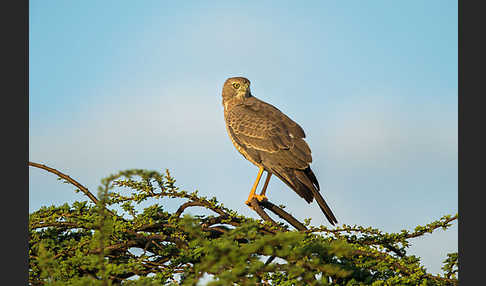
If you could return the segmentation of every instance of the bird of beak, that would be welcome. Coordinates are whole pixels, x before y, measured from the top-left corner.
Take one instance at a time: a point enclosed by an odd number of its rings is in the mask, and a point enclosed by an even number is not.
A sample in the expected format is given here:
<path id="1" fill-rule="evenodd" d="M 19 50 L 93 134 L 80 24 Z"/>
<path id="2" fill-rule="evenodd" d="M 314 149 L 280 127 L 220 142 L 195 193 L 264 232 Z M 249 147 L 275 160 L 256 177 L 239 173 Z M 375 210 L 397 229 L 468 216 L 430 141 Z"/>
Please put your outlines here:
<path id="1" fill-rule="evenodd" d="M 244 100 L 246 98 L 251 97 L 251 91 L 248 83 L 244 83 L 240 89 L 239 89 L 237 93 L 237 97 L 241 100 Z"/>

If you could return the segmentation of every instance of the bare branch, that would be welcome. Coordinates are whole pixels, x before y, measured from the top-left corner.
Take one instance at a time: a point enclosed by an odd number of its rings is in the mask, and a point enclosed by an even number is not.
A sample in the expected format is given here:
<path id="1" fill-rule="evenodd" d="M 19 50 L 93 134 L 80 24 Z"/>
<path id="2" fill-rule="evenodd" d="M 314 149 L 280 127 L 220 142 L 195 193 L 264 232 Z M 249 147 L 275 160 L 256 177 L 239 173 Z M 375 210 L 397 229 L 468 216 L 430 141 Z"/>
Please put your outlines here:
<path id="1" fill-rule="evenodd" d="M 295 228 L 300 231 L 306 231 L 307 227 L 281 208 L 272 203 L 267 200 L 259 202 L 255 197 L 250 202 L 250 207 L 257 212 L 257 213 L 263 220 L 271 222 L 272 224 L 281 228 L 281 226 L 276 223 L 263 209 L 264 208 L 268 209 L 283 219 Z"/>
<path id="2" fill-rule="evenodd" d="M 275 226 L 281 228 L 265 211 L 261 208 L 259 203 L 257 199 L 256 198 L 252 198 L 254 199 L 250 200 L 250 207 L 257 212 L 257 213 L 262 219 L 271 223 Z"/>
<path id="3" fill-rule="evenodd" d="M 272 203 L 268 201 L 262 201 L 260 204 L 264 207 L 270 210 L 281 218 L 285 220 L 290 224 L 300 231 L 304 231 L 308 228 L 300 222 L 291 215 L 281 208 Z"/>
<path id="4" fill-rule="evenodd" d="M 64 179 L 70 183 L 75 186 L 91 199 L 91 201 L 98 205 L 99 201 L 86 187 L 85 187 L 75 180 L 73 179 L 69 176 L 55 169 L 54 169 L 42 164 L 31 162 L 29 160 L 28 165 L 42 169 L 43 169 L 54 174 L 55 174 L 61 178 Z M 103 206 L 110 214 L 114 216 L 115 214 L 110 210 L 105 207 L 107 206 Z"/>
<path id="5" fill-rule="evenodd" d="M 55 174 L 61 178 L 64 179 L 70 183 L 75 186 L 91 199 L 95 204 L 98 204 L 98 199 L 85 187 L 75 180 L 73 179 L 69 176 L 55 169 L 54 169 L 42 164 L 31 162 L 29 160 L 28 165 L 42 169 Z"/>
<path id="6" fill-rule="evenodd" d="M 212 207 L 208 202 L 204 201 L 190 201 L 181 205 L 175 214 L 176 217 L 180 217 L 180 216 L 185 209 L 189 207 L 196 206 L 200 206 L 208 208 L 221 215 L 226 215 L 222 210 Z"/>

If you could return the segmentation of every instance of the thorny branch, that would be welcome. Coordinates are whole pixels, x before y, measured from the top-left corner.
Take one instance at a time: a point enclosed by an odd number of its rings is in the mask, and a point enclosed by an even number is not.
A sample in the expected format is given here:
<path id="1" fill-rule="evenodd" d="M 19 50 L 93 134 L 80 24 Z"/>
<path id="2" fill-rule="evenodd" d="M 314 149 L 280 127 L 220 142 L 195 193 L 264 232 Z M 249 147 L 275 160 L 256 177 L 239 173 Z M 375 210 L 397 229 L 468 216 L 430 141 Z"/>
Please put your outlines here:
<path id="1" fill-rule="evenodd" d="M 276 227 L 280 227 L 264 210 L 265 208 L 270 210 L 298 230 L 303 231 L 307 230 L 307 227 L 281 208 L 272 203 L 267 200 L 259 202 L 255 197 L 250 202 L 250 207 L 264 220 L 269 222 Z"/>
<path id="2" fill-rule="evenodd" d="M 69 176 L 55 169 L 54 169 L 42 164 L 31 162 L 29 160 L 28 165 L 42 169 L 55 174 L 61 178 L 64 179 L 70 183 L 75 186 L 91 199 L 91 201 L 95 203 L 96 204 L 98 204 L 98 199 L 85 187 L 75 180 L 73 179 Z"/>
<path id="3" fill-rule="evenodd" d="M 184 202 L 171 217 L 178 219 L 187 208 L 198 206 L 207 208 L 215 212 L 218 216 L 209 216 L 201 219 L 202 230 L 212 237 L 218 237 L 231 230 L 227 226 L 237 227 L 249 219 L 237 215 L 232 211 L 220 205 L 216 204 L 214 200 L 208 200 L 204 197 L 200 197 L 193 193 L 189 194 L 183 191 L 174 191 L 173 187 L 174 181 L 167 172 L 167 182 L 165 186 L 160 177 L 153 177 L 162 192 L 156 193 L 151 185 L 151 178 L 144 177 L 144 185 L 131 180 L 130 176 L 135 174 L 121 172 L 122 175 L 116 175 L 111 178 L 113 180 L 123 175 L 129 179 L 113 181 L 114 185 L 130 187 L 143 193 L 146 198 L 156 198 L 168 197 L 189 199 Z M 343 238 L 355 237 L 345 235 L 354 232 L 366 236 L 358 242 L 364 245 L 374 245 L 381 246 L 393 252 L 399 257 L 405 257 L 405 251 L 399 248 L 389 241 L 381 239 L 385 236 L 379 230 L 345 226 L 341 228 L 329 229 L 325 227 L 307 227 L 281 208 L 268 201 L 259 202 L 254 198 L 249 204 L 264 221 L 269 222 L 271 226 L 260 224 L 260 232 L 264 234 L 274 234 L 280 231 L 288 231 L 285 225 L 277 224 L 263 209 L 268 209 L 298 230 L 304 233 L 313 233 L 322 232 L 334 235 L 337 238 Z M 185 240 L 173 235 L 168 230 L 174 227 L 169 220 L 164 223 L 156 222 L 129 227 L 125 232 L 127 239 L 114 240 L 109 246 L 104 244 L 102 248 L 88 249 L 86 253 L 104 253 L 109 256 L 114 253 L 127 252 L 130 247 L 137 247 L 153 253 L 160 251 L 167 251 L 161 244 L 172 243 L 180 249 L 188 248 Z M 51 219 L 52 214 L 46 214 L 46 216 L 31 222 L 29 228 L 33 230 L 51 227 L 62 229 L 82 229 L 89 230 L 88 225 L 71 220 L 71 214 L 59 213 L 60 220 Z M 85 187 L 69 176 L 57 170 L 42 164 L 29 162 L 29 165 L 53 173 L 77 187 L 95 204 L 99 204 L 99 200 Z M 443 219 L 439 222 L 413 232 L 406 232 L 396 236 L 402 241 L 420 236 L 441 227 L 445 228 L 453 221 L 457 219 L 457 215 Z M 137 272 L 142 274 L 153 265 L 163 266 L 165 262 L 170 260 L 171 252 L 160 257 L 158 261 L 146 261 L 144 265 L 148 268 Z M 385 253 L 376 251 L 375 254 L 357 250 L 354 255 L 371 256 L 382 260 L 391 259 Z M 457 280 L 426 274 L 430 278 L 455 284 Z M 408 270 L 398 263 L 394 263 L 392 267 L 406 274 Z M 279 255 L 271 255 L 264 264 L 266 268 Z M 133 200 L 135 196 L 131 197 L 114 196 L 121 202 Z M 76 249 L 68 249 L 58 253 L 55 257 L 76 251 Z M 183 272 L 185 265 L 174 268 L 174 272 Z M 123 279 L 130 276 L 126 273 L 113 279 Z M 121 218 L 113 212 L 104 207 L 111 215 Z M 105 181 L 105 186 L 108 191 L 109 181 Z M 244 243 L 247 239 L 237 239 Z M 356 242 L 359 240 L 355 239 L 349 242 Z M 31 280 L 32 284 L 38 283 Z"/>

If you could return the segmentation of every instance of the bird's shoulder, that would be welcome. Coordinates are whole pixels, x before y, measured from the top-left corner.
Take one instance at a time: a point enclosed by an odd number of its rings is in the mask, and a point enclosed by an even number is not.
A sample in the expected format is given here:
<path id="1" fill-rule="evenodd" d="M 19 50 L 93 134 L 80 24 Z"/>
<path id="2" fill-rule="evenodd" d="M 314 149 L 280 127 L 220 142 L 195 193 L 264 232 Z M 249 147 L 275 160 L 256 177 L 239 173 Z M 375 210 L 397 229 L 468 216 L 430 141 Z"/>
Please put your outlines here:
<path id="1" fill-rule="evenodd" d="M 247 98 L 244 103 L 236 105 L 229 111 L 229 117 L 234 121 L 244 121 L 258 125 L 253 128 L 262 128 L 268 130 L 274 128 L 282 128 L 288 131 L 289 135 L 296 138 L 305 138 L 305 133 L 301 126 L 291 119 L 276 107 L 266 102 L 255 97 Z"/>

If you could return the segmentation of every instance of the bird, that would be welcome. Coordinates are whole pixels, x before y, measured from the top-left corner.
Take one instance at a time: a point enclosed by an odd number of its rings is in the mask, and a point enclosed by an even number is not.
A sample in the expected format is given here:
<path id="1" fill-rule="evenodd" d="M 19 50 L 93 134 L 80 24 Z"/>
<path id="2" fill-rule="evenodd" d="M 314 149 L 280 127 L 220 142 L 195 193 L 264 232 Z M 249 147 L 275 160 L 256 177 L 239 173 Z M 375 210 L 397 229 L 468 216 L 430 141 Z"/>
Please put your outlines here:
<path id="1" fill-rule="evenodd" d="M 230 77 L 224 82 L 222 90 L 222 104 L 224 108 L 224 116 L 227 132 L 235 148 L 249 161 L 259 168 L 258 174 L 245 204 L 249 205 L 254 198 L 260 202 L 267 201 L 266 192 L 268 184 L 272 174 L 281 180 L 309 204 L 315 199 L 324 214 L 331 225 L 337 224 L 337 219 L 320 193 L 320 187 L 317 179 L 309 164 L 312 162 L 311 150 L 304 139 L 306 135 L 302 127 L 274 106 L 259 99 L 252 95 L 250 88 L 250 81 L 244 77 Z M 264 170 L 267 174 L 264 185 L 260 194 L 255 193 Z"/>

